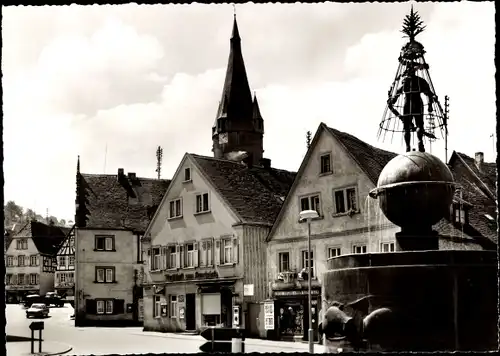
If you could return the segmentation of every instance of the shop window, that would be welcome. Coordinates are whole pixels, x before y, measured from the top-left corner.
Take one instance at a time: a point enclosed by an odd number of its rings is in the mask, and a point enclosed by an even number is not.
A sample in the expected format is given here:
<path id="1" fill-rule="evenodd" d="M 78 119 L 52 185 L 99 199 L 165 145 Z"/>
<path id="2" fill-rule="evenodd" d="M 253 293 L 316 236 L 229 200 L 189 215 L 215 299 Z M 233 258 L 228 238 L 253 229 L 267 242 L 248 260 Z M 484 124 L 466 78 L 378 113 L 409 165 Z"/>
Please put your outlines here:
<path id="1" fill-rule="evenodd" d="M 161 298 L 159 295 L 155 295 L 154 297 L 153 310 L 153 317 L 155 318 L 159 318 L 161 315 Z"/>
<path id="2" fill-rule="evenodd" d="M 355 254 L 367 253 L 367 246 L 363 244 L 359 245 L 353 245 L 352 248 L 352 253 Z"/>
<path id="3" fill-rule="evenodd" d="M 171 295 L 170 298 L 170 317 L 173 318 L 177 318 L 177 295 Z"/>

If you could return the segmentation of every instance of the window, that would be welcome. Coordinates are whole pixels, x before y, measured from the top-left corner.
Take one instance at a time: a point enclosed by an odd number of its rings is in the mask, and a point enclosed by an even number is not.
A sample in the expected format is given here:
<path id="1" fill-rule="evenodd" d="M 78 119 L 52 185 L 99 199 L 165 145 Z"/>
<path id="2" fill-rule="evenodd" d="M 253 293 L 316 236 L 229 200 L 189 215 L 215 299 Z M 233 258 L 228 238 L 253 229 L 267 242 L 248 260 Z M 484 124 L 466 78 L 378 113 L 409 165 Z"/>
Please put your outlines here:
<path id="1" fill-rule="evenodd" d="M 155 295 L 154 297 L 153 310 L 153 317 L 156 318 L 160 317 L 161 315 L 161 298 L 159 295 Z"/>
<path id="2" fill-rule="evenodd" d="M 308 267 L 308 254 L 307 250 L 303 251 L 302 252 L 302 269 L 306 269 L 306 273 L 307 272 L 309 271 Z M 311 250 L 311 277 L 314 277 L 314 251 Z"/>
<path id="3" fill-rule="evenodd" d="M 352 212 L 358 212 L 357 196 L 355 187 L 348 188 L 339 190 L 335 190 L 333 194 L 334 196 L 334 202 L 335 202 L 334 206 L 336 214 L 342 214 Z"/>
<path id="4" fill-rule="evenodd" d="M 115 282 L 115 268 L 113 267 L 107 267 L 109 268 L 101 267 L 96 267 L 96 282 L 99 283 L 111 283 Z"/>
<path id="5" fill-rule="evenodd" d="M 24 250 L 28 248 L 28 243 L 27 239 L 18 239 L 16 242 L 16 249 L 20 250 Z"/>
<path id="6" fill-rule="evenodd" d="M 106 300 L 105 303 L 105 313 L 108 314 L 112 314 L 113 312 L 113 300 Z"/>
<path id="7" fill-rule="evenodd" d="M 186 245 L 187 256 L 186 257 L 186 262 L 185 267 L 193 267 L 195 266 L 194 255 L 195 251 L 194 250 L 194 244 L 192 243 Z"/>
<path id="8" fill-rule="evenodd" d="M 169 218 L 173 218 L 182 217 L 182 203 L 181 199 L 178 199 L 170 201 L 169 206 Z"/>
<path id="9" fill-rule="evenodd" d="M 38 265 L 37 256 L 35 255 L 31 255 L 30 258 L 30 266 L 36 266 Z"/>
<path id="10" fill-rule="evenodd" d="M 353 245 L 352 249 L 352 253 L 357 254 L 366 253 L 367 251 L 367 246 L 365 245 Z"/>
<path id="11" fill-rule="evenodd" d="M 96 236 L 95 239 L 95 250 L 100 251 L 114 251 L 115 244 L 114 237 L 115 236 Z"/>
<path id="12" fill-rule="evenodd" d="M 177 296 L 175 295 L 171 295 L 170 298 L 170 317 L 173 318 L 177 318 Z"/>
<path id="13" fill-rule="evenodd" d="M 196 197 L 196 213 L 207 212 L 210 210 L 209 207 L 209 198 L 208 193 L 204 193 L 202 194 L 197 194 Z"/>
<path id="14" fill-rule="evenodd" d="M 5 279 L 5 283 L 6 285 L 10 285 L 12 282 L 12 274 L 6 274 Z"/>
<path id="15" fill-rule="evenodd" d="M 462 224 L 465 224 L 466 222 L 466 214 L 465 209 L 458 207 L 457 207 L 454 209 L 455 213 L 455 222 Z"/>
<path id="16" fill-rule="evenodd" d="M 13 266 L 13 256 L 7 256 L 7 266 L 9 267 Z"/>
<path id="17" fill-rule="evenodd" d="M 74 256 L 70 256 L 69 259 L 69 266 L 74 266 L 75 264 L 75 258 Z"/>
<path id="18" fill-rule="evenodd" d="M 203 267 L 206 266 L 212 266 L 213 264 L 213 244 L 212 240 L 205 240 L 201 242 L 200 241 L 201 248 L 199 265 Z"/>
<path id="19" fill-rule="evenodd" d="M 328 249 L 328 258 L 336 257 L 341 255 L 341 248 L 339 247 L 331 247 L 329 248 Z"/>
<path id="20" fill-rule="evenodd" d="M 18 276 L 18 284 L 20 285 L 24 285 L 25 277 L 25 275 L 21 273 Z"/>
<path id="21" fill-rule="evenodd" d="M 66 256 L 59 256 L 58 259 L 58 263 L 59 267 L 66 267 Z"/>
<path id="22" fill-rule="evenodd" d="M 233 248 L 231 239 L 222 239 L 221 242 L 223 254 L 222 263 L 225 264 L 229 264 L 233 262 L 232 259 L 232 248 Z"/>
<path id="23" fill-rule="evenodd" d="M 18 258 L 18 266 L 25 266 L 25 256 L 23 255 L 19 255 Z"/>
<path id="24" fill-rule="evenodd" d="M 62 283 L 65 283 L 66 281 L 66 275 L 65 273 L 61 273 L 57 276 L 59 277 L 59 281 Z"/>
<path id="25" fill-rule="evenodd" d="M 18 250 L 22 249 L 22 242 L 21 240 L 17 240 L 16 243 L 16 249 Z"/>
<path id="26" fill-rule="evenodd" d="M 12 285 L 17 285 L 18 283 L 18 276 L 14 274 L 13 274 L 10 281 Z"/>
<path id="27" fill-rule="evenodd" d="M 177 255 L 176 246 L 174 245 L 170 246 L 168 246 L 168 268 L 174 269 L 172 268 L 177 268 Z"/>
<path id="28" fill-rule="evenodd" d="M 330 173 L 332 172 L 331 165 L 331 155 L 329 154 L 322 154 L 320 158 L 320 166 L 321 164 L 320 170 L 321 174 Z"/>
<path id="29" fill-rule="evenodd" d="M 30 277 L 30 283 L 28 284 L 33 285 L 39 284 L 38 283 L 38 281 L 37 274 L 30 274 L 29 279 Z"/>
<path id="30" fill-rule="evenodd" d="M 282 252 L 278 254 L 279 258 L 279 272 L 286 272 L 290 270 L 290 263 L 289 256 L 289 252 Z"/>
<path id="31" fill-rule="evenodd" d="M 191 181 L 191 175 L 190 168 L 185 168 L 184 171 L 184 181 L 186 182 Z"/>
<path id="32" fill-rule="evenodd" d="M 24 239 L 22 243 L 23 245 L 23 249 L 28 249 L 28 240 L 26 239 Z"/>
<path id="33" fill-rule="evenodd" d="M 97 300 L 96 303 L 97 314 L 104 314 L 105 309 L 104 308 L 104 301 L 102 300 Z"/>
<path id="34" fill-rule="evenodd" d="M 320 204 L 320 199 L 319 195 L 310 195 L 312 196 L 304 197 L 300 198 L 300 201 L 301 211 L 308 210 L 316 210 L 321 217 Z"/>
<path id="35" fill-rule="evenodd" d="M 161 268 L 161 252 L 159 247 L 157 247 L 152 249 L 152 263 L 151 270 L 153 271 L 160 270 Z"/>
<path id="36" fill-rule="evenodd" d="M 383 252 L 394 252 L 395 250 L 395 244 L 394 242 L 390 242 L 388 243 L 381 243 L 380 246 L 380 251 Z"/>

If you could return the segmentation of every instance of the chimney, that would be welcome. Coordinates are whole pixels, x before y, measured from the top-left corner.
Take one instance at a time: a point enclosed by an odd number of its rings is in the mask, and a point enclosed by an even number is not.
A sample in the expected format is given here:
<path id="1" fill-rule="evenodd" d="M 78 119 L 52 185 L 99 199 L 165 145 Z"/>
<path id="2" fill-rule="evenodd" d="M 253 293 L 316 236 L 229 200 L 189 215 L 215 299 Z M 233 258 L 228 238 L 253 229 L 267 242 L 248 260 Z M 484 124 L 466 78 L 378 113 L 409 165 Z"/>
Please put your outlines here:
<path id="1" fill-rule="evenodd" d="M 118 171 L 117 177 L 119 181 L 124 177 L 124 170 L 123 168 L 119 168 Z"/>
<path id="2" fill-rule="evenodd" d="M 262 167 L 266 169 L 270 169 L 271 167 L 271 160 L 267 158 L 261 158 L 260 163 L 262 166 Z"/>
<path id="3" fill-rule="evenodd" d="M 128 175 L 129 179 L 134 180 L 136 179 L 136 173 L 129 172 Z"/>
<path id="4" fill-rule="evenodd" d="M 249 155 L 245 157 L 242 161 L 248 168 L 252 168 L 253 166 L 253 156 L 254 155 L 250 154 Z"/>
<path id="5" fill-rule="evenodd" d="M 475 155 L 475 161 L 476 167 L 477 167 L 480 172 L 482 167 L 482 166 L 484 162 L 484 153 L 482 152 L 476 152 Z"/>

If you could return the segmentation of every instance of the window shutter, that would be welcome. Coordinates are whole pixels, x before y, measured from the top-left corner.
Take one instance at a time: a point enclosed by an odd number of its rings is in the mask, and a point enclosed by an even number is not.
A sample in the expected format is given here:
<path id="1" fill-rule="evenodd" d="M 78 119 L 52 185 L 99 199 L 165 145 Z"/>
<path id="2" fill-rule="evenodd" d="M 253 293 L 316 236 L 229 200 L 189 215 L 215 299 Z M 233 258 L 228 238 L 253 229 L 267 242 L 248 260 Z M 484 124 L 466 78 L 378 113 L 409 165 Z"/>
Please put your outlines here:
<path id="1" fill-rule="evenodd" d="M 36 266 L 39 266 L 40 264 L 40 260 L 39 255 L 36 255 Z"/>
<path id="2" fill-rule="evenodd" d="M 194 267 L 198 267 L 199 256 L 198 243 L 199 242 L 194 242 L 193 244 L 193 248 L 194 252 L 193 253 Z"/>
<path id="3" fill-rule="evenodd" d="M 214 263 L 215 265 L 219 265 L 220 263 L 222 254 L 221 253 L 221 243 L 220 239 L 216 239 L 213 247 L 214 253 Z"/>
<path id="4" fill-rule="evenodd" d="M 19 256 L 13 256 L 13 266 L 18 266 L 18 257 L 21 257 Z"/>
<path id="5" fill-rule="evenodd" d="M 239 255 L 239 251 L 238 236 L 233 236 L 232 242 L 233 244 L 233 262 L 237 264 L 238 263 Z"/>
<path id="6" fill-rule="evenodd" d="M 164 270 L 166 270 L 167 252 L 167 248 L 165 247 L 161 247 L 161 268 L 159 269 Z"/>
<path id="7" fill-rule="evenodd" d="M 180 268 L 184 268 L 185 267 L 186 255 L 185 257 L 186 250 L 185 252 L 185 247 L 184 245 L 180 245 Z"/>
<path id="8" fill-rule="evenodd" d="M 125 312 L 124 307 L 124 300 L 120 299 L 114 299 L 113 304 L 113 314 L 122 314 Z"/>
<path id="9" fill-rule="evenodd" d="M 86 302 L 86 313 L 89 314 L 93 315 L 97 314 L 97 305 L 96 300 L 92 299 L 87 299 Z"/>
<path id="10" fill-rule="evenodd" d="M 181 268 L 181 264 L 180 266 L 181 260 L 181 252 L 180 247 L 181 247 L 180 245 L 176 245 L 176 268 Z"/>

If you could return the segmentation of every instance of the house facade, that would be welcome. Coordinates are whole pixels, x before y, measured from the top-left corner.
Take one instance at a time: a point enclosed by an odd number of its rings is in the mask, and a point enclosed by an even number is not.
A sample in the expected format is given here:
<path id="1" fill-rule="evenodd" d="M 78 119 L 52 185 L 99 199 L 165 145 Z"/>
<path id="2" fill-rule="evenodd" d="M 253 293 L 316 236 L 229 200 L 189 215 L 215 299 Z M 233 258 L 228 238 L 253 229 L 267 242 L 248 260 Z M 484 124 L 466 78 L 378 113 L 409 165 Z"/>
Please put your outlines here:
<path id="1" fill-rule="evenodd" d="M 168 191 L 165 196 L 143 239 L 143 245 L 148 254 L 144 285 L 145 300 L 144 305 L 145 316 L 144 329 L 163 331 L 199 330 L 202 326 L 243 326 L 253 334 L 260 335 L 264 330 L 263 320 L 259 321 L 261 305 L 258 303 L 267 297 L 265 238 L 293 181 L 294 173 L 272 168 L 270 159 L 263 159 L 263 145 L 264 123 L 256 97 L 251 94 L 241 49 L 241 40 L 235 17 L 233 25 L 226 76 L 212 131 L 214 157 L 186 154 L 178 167 Z"/>
<path id="2" fill-rule="evenodd" d="M 75 227 L 73 226 L 66 237 L 58 251 L 56 257 L 57 264 L 55 274 L 54 283 L 55 291 L 65 300 L 74 304 L 75 280 Z"/>
<path id="3" fill-rule="evenodd" d="M 180 164 L 165 196 L 143 239 L 146 258 L 144 286 L 144 331 L 197 331 L 204 326 L 230 327 L 236 324 L 259 333 L 256 321 L 249 318 L 249 306 L 267 298 L 265 238 L 293 180 L 294 174 L 269 167 L 247 165 L 243 162 L 186 154 Z"/>
<path id="4" fill-rule="evenodd" d="M 6 263 L 6 278 L 5 282 L 7 302 L 11 303 L 23 300 L 26 295 L 32 294 L 45 295 L 47 292 L 54 291 L 54 274 L 56 267 L 56 253 L 67 232 L 64 228 L 46 224 L 36 221 L 30 221 L 22 227 L 20 231 L 13 237 L 8 247 L 5 255 Z"/>
<path id="5" fill-rule="evenodd" d="M 77 193 L 74 237 L 75 261 L 74 281 L 75 325 L 80 326 L 92 325 L 96 326 L 113 325 L 142 325 L 142 290 L 140 283 L 143 264 L 141 253 L 141 237 L 146 227 L 168 186 L 169 181 L 136 177 L 134 173 L 125 174 L 123 169 L 118 169 L 117 175 L 89 174 L 80 173 L 78 160 L 77 171 Z"/>
<path id="6" fill-rule="evenodd" d="M 307 280 L 301 277 L 303 270 L 308 267 L 307 257 L 307 222 L 298 220 L 300 211 L 312 209 L 318 212 L 319 217 L 311 222 L 311 254 L 313 273 L 312 280 L 315 311 L 314 320 L 318 320 L 319 315 L 326 306 L 326 301 L 322 299 L 321 280 L 323 274 L 327 269 L 327 260 L 343 254 L 393 252 L 400 250 L 394 235 L 401 230 L 385 218 L 376 200 L 369 198 L 368 193 L 376 187 L 379 175 L 385 166 L 396 154 L 369 145 L 353 136 L 331 128 L 321 123 L 303 161 L 293 185 L 268 237 L 268 274 L 279 320 L 289 320 L 293 317 L 296 327 L 291 331 L 289 327 L 290 322 L 283 322 L 280 332 L 283 339 L 293 334 L 307 339 L 308 320 L 307 295 Z M 450 216 L 445 217 L 434 227 L 439 233 L 440 239 L 439 243 L 440 249 L 483 249 L 477 238 L 460 232 L 460 226 L 453 223 L 453 206 L 459 203 L 459 197 L 455 197 L 454 202 L 450 208 Z"/>

